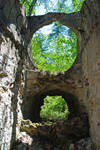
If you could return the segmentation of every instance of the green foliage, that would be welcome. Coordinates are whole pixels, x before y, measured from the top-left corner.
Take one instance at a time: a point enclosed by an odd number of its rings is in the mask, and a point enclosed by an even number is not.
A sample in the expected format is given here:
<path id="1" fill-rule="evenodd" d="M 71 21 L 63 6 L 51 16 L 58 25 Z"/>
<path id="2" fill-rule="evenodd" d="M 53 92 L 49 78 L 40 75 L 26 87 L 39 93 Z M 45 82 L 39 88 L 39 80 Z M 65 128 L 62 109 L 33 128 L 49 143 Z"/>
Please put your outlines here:
<path id="1" fill-rule="evenodd" d="M 68 116 L 69 112 L 67 105 L 64 99 L 60 96 L 47 96 L 44 100 L 44 105 L 42 106 L 41 107 L 40 115 L 43 120 L 48 121 L 64 120 L 66 120 Z"/>
<path id="2" fill-rule="evenodd" d="M 72 0 L 73 8 L 74 13 L 75 12 L 80 10 L 82 6 L 82 5 L 85 0 Z"/>
<path id="3" fill-rule="evenodd" d="M 53 37 L 53 38 L 49 40 L 48 37 L 46 40 L 46 37 L 42 34 L 41 33 L 41 37 L 37 35 L 33 38 L 32 45 L 32 53 L 35 64 L 36 65 L 38 69 L 53 72 L 57 72 L 69 69 L 72 65 L 75 60 L 76 56 L 76 37 L 74 33 L 73 34 L 72 32 L 71 37 L 67 37 L 63 36 L 60 34 L 57 35 L 57 37 Z M 45 44 L 43 48 L 43 42 L 45 39 L 46 46 Z"/>

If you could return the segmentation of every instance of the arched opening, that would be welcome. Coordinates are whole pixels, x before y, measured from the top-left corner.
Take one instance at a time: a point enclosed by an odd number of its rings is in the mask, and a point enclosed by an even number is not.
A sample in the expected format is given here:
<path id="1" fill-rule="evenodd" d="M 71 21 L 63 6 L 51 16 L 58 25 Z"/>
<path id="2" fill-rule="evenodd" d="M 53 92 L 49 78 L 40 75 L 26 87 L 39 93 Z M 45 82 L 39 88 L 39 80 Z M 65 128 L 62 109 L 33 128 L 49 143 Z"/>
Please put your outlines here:
<path id="1" fill-rule="evenodd" d="M 32 41 L 32 54 L 34 62 L 36 66 L 39 70 L 42 70 L 52 72 L 58 72 L 67 70 L 72 66 L 75 61 L 77 54 L 77 38 L 75 34 L 70 29 L 63 25 L 58 23 L 59 22 L 55 22 L 50 25 L 44 27 L 38 30 L 34 35 Z"/>
<path id="2" fill-rule="evenodd" d="M 66 102 L 62 96 L 46 96 L 43 101 L 44 101 L 42 107 L 41 105 L 40 116 L 42 119 L 42 121 L 54 121 L 52 122 L 56 121 L 67 120 L 68 118 L 69 113 L 70 113 L 68 109 L 67 103 Z"/>
<path id="3" fill-rule="evenodd" d="M 46 96 L 61 96 L 65 101 L 68 107 L 70 114 L 69 112 L 68 118 L 72 118 L 79 113 L 79 106 L 77 98 L 71 94 L 64 91 L 58 90 L 60 89 L 54 89 L 56 90 L 51 90 L 43 92 L 44 93 L 39 93 L 35 95 L 27 96 L 25 101 L 22 106 L 23 114 L 24 119 L 29 119 L 33 122 L 40 122 L 42 120 L 40 116 L 41 107 L 44 103 L 44 100 Z"/>

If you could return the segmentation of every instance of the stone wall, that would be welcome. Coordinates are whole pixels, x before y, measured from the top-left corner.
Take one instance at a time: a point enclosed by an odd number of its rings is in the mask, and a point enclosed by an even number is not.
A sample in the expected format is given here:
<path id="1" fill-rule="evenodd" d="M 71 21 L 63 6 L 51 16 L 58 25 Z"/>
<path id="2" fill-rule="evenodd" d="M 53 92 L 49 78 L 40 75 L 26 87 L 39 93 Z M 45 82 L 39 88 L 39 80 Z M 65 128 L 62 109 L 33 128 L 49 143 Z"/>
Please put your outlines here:
<path id="1" fill-rule="evenodd" d="M 100 49 L 99 45 L 100 37 L 99 39 L 100 33 L 99 35 L 98 30 L 100 30 L 100 27 L 96 26 L 93 33 L 92 32 L 91 39 L 89 41 L 87 46 L 86 46 L 82 55 L 83 55 L 83 61 L 85 56 L 84 66 L 83 64 L 84 76 L 84 83 L 87 82 L 89 83 L 85 85 L 84 86 L 84 87 L 86 91 L 86 96 L 83 98 L 86 98 L 86 102 L 88 107 L 89 118 L 90 122 L 90 133 L 93 140 L 97 146 L 97 149 L 99 150 L 100 148 L 100 101 L 99 103 L 100 99 Z M 96 38 L 97 37 L 99 38 Z"/>
<path id="2" fill-rule="evenodd" d="M 0 150 L 6 150 L 10 149 L 13 143 L 14 142 L 15 142 L 18 131 L 17 129 L 18 125 L 21 115 L 20 104 L 22 100 L 24 83 L 24 77 L 23 62 L 24 54 L 26 50 L 24 46 L 24 42 L 23 35 L 19 34 L 21 33 L 22 26 L 26 27 L 25 19 L 24 21 L 25 13 L 25 12 L 23 8 L 17 1 L 13 0 L 5 1 L 6 0 L 1 0 L 0 3 Z M 22 42 L 23 39 L 23 44 Z"/>
<path id="3" fill-rule="evenodd" d="M 90 128 L 90 134 L 96 146 L 97 150 L 99 150 L 100 148 L 100 102 L 99 104 L 100 98 L 100 32 L 99 34 L 100 28 L 99 18 L 100 10 L 100 3 L 99 1 L 93 2 L 95 1 L 89 2 L 91 1 L 86 1 L 83 6 L 82 13 L 82 18 L 83 18 L 82 22 L 84 22 L 83 25 L 84 31 L 82 34 L 82 39 L 84 46 L 83 45 L 82 58 L 82 63 L 83 77 L 84 97 L 87 107 L 88 105 L 88 109 Z"/>

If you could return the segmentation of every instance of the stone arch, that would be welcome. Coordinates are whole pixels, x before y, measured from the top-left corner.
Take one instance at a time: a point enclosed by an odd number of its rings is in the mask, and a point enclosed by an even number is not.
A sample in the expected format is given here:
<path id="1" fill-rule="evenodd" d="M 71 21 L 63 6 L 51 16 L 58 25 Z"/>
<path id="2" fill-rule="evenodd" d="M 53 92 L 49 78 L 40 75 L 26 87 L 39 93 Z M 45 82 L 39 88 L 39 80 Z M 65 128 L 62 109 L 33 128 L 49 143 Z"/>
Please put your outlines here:
<path id="1" fill-rule="evenodd" d="M 50 24 L 57 21 L 58 22 L 63 25 L 67 27 L 73 32 L 76 34 L 78 40 L 77 43 L 77 55 L 75 60 L 72 66 L 76 65 L 75 64 L 80 62 L 80 52 L 81 54 L 80 48 L 81 38 L 80 30 L 81 26 L 80 21 L 80 13 L 78 12 L 74 13 L 69 14 L 71 15 L 67 14 L 67 15 L 64 13 L 49 13 L 44 16 L 40 15 L 42 16 L 27 16 L 28 26 L 30 30 L 29 34 L 30 36 L 30 38 L 29 37 L 28 42 L 31 37 L 31 40 L 33 35 L 33 34 L 41 28 L 47 25 L 51 25 Z M 37 69 L 37 68 L 34 62 L 32 55 L 32 43 L 29 43 L 28 48 L 28 57 L 27 61 L 28 67 L 30 69 Z M 68 20 L 64 19 L 67 17 Z M 30 63 L 28 63 L 29 60 Z M 64 17 L 63 19 L 61 18 Z"/>
<path id="2" fill-rule="evenodd" d="M 55 96 L 55 95 L 62 96 L 67 102 L 71 113 L 70 114 L 71 118 L 73 115 L 73 111 L 74 113 L 85 112 L 86 108 L 85 109 L 84 101 L 81 96 L 82 82 L 80 79 L 82 75 L 81 68 L 81 64 L 79 60 L 78 62 L 74 62 L 76 63 L 67 71 L 59 73 L 52 74 L 47 72 L 36 70 L 26 70 L 26 84 L 23 104 L 22 107 L 24 119 L 29 119 L 32 121 L 36 121 L 40 120 L 40 108 L 43 103 L 43 99 L 48 95 Z M 81 101 L 79 100 L 82 99 Z M 32 115 L 33 114 L 35 115 Z"/>
<path id="3" fill-rule="evenodd" d="M 69 118 L 71 118 L 78 114 L 79 112 L 79 106 L 77 98 L 73 95 L 64 91 L 58 90 L 60 89 L 56 89 L 54 90 L 48 90 L 43 92 L 39 94 L 39 93 L 35 95 L 27 96 L 25 103 L 23 105 L 23 113 L 24 119 L 29 119 L 33 122 L 36 122 L 41 121 L 40 115 L 40 111 L 42 104 L 43 106 L 43 102 L 44 98 L 48 95 L 49 96 L 62 96 L 66 102 L 68 106 L 70 113 Z"/>

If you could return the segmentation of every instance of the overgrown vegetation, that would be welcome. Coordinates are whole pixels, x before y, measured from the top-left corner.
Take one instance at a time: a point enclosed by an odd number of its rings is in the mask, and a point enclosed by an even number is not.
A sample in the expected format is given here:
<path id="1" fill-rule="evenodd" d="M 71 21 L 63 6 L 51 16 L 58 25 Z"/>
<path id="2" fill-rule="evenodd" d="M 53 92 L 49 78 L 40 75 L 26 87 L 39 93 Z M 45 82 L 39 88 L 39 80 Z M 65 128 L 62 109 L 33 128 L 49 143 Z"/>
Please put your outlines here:
<path id="1" fill-rule="evenodd" d="M 41 106 L 41 109 L 40 114 L 41 118 L 45 121 L 53 121 L 62 120 L 66 120 L 68 117 L 69 112 L 67 104 L 63 98 L 61 97 L 63 96 L 46 96 L 46 98 L 44 100 L 44 105 Z"/>

